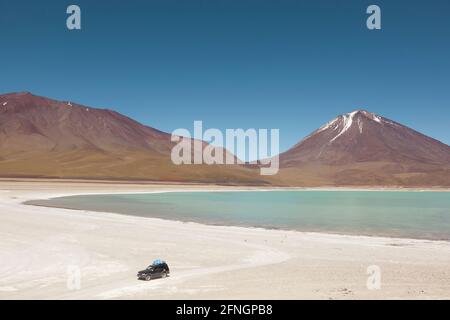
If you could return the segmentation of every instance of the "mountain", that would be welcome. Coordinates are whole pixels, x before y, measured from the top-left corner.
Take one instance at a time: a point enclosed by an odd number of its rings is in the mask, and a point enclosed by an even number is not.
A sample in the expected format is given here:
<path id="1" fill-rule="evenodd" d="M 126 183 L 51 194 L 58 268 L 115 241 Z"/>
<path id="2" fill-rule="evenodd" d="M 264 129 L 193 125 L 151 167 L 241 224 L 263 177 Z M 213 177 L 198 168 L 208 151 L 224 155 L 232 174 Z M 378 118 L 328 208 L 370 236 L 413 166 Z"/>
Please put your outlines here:
<path id="1" fill-rule="evenodd" d="M 100 179 L 120 179 L 226 183 L 265 184 L 257 169 L 241 166 L 173 165 L 170 156 L 173 145 L 170 134 L 143 125 L 114 111 L 106 109 L 98 109 L 66 101 L 58 101 L 34 95 L 27 92 L 0 95 L 0 176 L 5 177 L 95 178 Z"/>
<path id="2" fill-rule="evenodd" d="M 112 110 L 94 108 L 66 101 L 58 101 L 24 92 L 0 95 L 0 177 L 32 177 L 137 180 L 237 184 L 299 186 L 450 186 L 450 147 L 394 121 L 364 110 L 359 110 L 339 116 L 311 134 L 289 150 L 280 155 L 280 172 L 275 176 L 261 176 L 257 165 L 185 165 L 177 166 L 172 163 L 170 156 L 173 145 L 169 134 L 141 124 Z"/>
<path id="3" fill-rule="evenodd" d="M 292 185 L 319 185 L 414 186 L 450 186 L 450 147 L 447 145 L 394 121 L 364 110 L 357 110 L 350 113 L 339 116 L 311 134 L 289 150 L 280 155 L 281 176 L 280 181 Z"/>

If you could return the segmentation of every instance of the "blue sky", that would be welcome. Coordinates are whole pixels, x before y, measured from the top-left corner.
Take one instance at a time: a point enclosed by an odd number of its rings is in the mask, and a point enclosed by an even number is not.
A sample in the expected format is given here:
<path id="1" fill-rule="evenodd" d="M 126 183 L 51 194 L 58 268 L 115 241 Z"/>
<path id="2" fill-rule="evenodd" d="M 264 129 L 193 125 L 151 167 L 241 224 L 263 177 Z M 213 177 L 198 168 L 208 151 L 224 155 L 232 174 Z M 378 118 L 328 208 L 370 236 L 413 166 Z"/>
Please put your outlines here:
<path id="1" fill-rule="evenodd" d="M 146 124 L 168 132 L 178 128 L 192 128 L 194 120 L 202 120 L 206 128 L 280 128 L 281 150 L 287 149 L 315 129 L 340 114 L 363 108 L 400 122 L 450 145 L 450 2 L 446 0 L 422 1 L 377 1 L 211 0 L 107 1 L 65 0 L 44 1 L 0 0 L 0 92 L 27 91 L 57 99 L 74 101 L 96 107 L 111 108 Z M 369 31 L 366 27 L 366 7 L 375 3 L 382 8 L 382 31 Z M 78 4 L 82 11 L 82 31 L 66 30 L 66 9 L 69 4 Z"/>

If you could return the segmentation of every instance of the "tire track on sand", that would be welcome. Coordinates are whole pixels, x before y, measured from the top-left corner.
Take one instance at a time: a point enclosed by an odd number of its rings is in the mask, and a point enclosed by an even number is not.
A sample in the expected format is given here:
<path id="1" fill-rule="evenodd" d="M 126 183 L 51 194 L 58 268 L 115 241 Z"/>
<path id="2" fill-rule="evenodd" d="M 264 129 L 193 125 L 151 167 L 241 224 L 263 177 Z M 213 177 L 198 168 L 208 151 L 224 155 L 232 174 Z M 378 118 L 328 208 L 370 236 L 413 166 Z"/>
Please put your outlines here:
<path id="1" fill-rule="evenodd" d="M 138 284 L 114 289 L 102 292 L 96 295 L 96 298 L 103 299 L 115 299 L 130 295 L 141 294 L 150 291 L 157 291 L 165 290 L 168 292 L 174 292 L 173 286 L 182 282 L 188 280 L 198 277 L 232 271 L 282 263 L 290 259 L 290 255 L 285 252 L 271 248 L 271 247 L 259 245 L 248 245 L 259 250 L 243 259 L 241 263 L 205 268 L 200 268 L 193 270 L 181 272 L 176 275 L 171 276 L 163 281 L 145 282 Z"/>

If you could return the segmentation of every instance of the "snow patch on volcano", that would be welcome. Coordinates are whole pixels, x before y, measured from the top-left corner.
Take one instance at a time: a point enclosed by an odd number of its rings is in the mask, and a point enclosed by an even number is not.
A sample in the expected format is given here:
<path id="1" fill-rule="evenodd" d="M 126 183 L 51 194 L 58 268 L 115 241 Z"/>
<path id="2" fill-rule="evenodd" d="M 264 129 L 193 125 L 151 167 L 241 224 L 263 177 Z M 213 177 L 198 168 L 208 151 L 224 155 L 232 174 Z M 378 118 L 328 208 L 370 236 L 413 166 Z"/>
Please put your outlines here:
<path id="1" fill-rule="evenodd" d="M 342 116 L 343 120 L 343 128 L 334 138 L 330 140 L 330 143 L 334 142 L 334 141 L 347 131 L 352 125 L 353 121 L 353 118 L 358 111 L 353 111 L 353 112 L 346 114 Z"/>
<path id="2" fill-rule="evenodd" d="M 358 117 L 358 120 L 357 121 L 360 133 L 361 135 L 363 131 L 363 123 Z"/>

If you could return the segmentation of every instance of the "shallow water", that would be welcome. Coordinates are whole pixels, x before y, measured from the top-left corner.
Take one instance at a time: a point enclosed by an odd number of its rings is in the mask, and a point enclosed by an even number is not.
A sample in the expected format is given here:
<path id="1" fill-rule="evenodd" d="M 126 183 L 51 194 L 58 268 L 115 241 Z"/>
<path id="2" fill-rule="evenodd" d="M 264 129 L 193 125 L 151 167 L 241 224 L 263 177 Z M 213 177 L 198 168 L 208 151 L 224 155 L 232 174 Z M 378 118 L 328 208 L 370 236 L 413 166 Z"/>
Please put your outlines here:
<path id="1" fill-rule="evenodd" d="M 267 191 L 263 192 L 183 192 L 144 194 L 104 195 L 92 195 L 63 197 L 50 200 L 31 201 L 31 204 L 86 210 L 117 213 L 147 217 L 152 217 L 219 225 L 245 226 L 332 233 L 399 237 L 441 240 L 450 240 L 450 193 L 442 192 L 320 191 Z"/>

